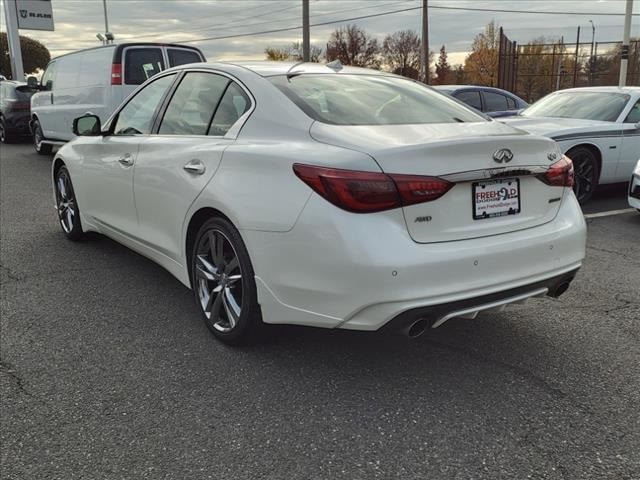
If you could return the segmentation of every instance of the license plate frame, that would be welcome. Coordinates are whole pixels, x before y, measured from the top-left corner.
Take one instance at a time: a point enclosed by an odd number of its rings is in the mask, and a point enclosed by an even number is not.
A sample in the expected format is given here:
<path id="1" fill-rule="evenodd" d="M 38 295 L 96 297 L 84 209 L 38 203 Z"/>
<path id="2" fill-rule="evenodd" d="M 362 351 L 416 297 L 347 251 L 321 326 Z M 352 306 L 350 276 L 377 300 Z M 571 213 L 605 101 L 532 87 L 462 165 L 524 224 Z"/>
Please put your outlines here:
<path id="1" fill-rule="evenodd" d="M 517 178 L 506 178 L 481 181 L 472 183 L 472 212 L 474 221 L 520 214 L 521 210 L 521 199 L 520 180 Z M 488 196 L 481 196 L 482 193 L 488 194 Z"/>

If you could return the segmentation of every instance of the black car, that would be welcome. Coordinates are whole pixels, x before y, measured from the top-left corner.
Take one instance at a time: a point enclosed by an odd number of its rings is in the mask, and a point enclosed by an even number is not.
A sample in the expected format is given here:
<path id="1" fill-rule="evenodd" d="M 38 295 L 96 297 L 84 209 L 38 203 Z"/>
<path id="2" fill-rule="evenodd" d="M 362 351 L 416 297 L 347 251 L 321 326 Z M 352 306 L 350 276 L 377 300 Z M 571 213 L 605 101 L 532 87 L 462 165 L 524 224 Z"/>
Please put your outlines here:
<path id="1" fill-rule="evenodd" d="M 36 90 L 25 83 L 6 80 L 0 81 L 0 142 L 5 143 L 10 143 L 21 136 L 26 136 L 30 135 L 29 125 L 30 115 L 30 98 Z"/>
<path id="2" fill-rule="evenodd" d="M 497 88 L 480 86 L 460 85 L 438 85 L 433 87 L 439 91 L 453 97 L 474 108 L 494 118 L 518 115 L 519 111 L 529 106 L 525 101 L 510 92 Z"/>

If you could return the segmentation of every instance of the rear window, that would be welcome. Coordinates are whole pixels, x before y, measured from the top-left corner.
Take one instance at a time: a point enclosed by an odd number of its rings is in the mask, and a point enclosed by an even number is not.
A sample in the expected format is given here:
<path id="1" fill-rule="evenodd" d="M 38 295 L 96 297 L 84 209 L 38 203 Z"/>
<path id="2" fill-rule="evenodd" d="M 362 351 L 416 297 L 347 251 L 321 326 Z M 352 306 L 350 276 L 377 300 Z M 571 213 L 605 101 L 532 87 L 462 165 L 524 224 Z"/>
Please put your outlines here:
<path id="1" fill-rule="evenodd" d="M 131 48 L 126 50 L 125 63 L 124 67 L 125 83 L 131 85 L 139 85 L 143 83 L 148 79 L 165 69 L 162 51 L 160 48 Z"/>
<path id="2" fill-rule="evenodd" d="M 269 80 L 310 117 L 324 123 L 339 125 L 377 125 L 476 122 L 487 121 L 481 116 L 476 114 L 454 101 L 418 83 L 400 78 L 376 75 L 324 74 L 302 74 L 289 79 L 285 76 L 270 77 Z"/>
<path id="3" fill-rule="evenodd" d="M 202 62 L 202 58 L 200 56 L 197 52 L 191 50 L 181 49 L 168 49 L 168 53 L 169 65 L 172 67 L 191 63 L 195 63 Z"/>

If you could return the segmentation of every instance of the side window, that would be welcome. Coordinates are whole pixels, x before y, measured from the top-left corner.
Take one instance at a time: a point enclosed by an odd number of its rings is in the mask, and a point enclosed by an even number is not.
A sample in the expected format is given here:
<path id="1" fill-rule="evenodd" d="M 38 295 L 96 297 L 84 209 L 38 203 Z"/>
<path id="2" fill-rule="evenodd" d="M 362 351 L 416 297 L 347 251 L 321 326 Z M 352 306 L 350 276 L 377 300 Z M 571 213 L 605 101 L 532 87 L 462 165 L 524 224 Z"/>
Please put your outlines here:
<path id="1" fill-rule="evenodd" d="M 514 99 L 510 97 L 506 97 L 507 99 L 507 106 L 509 110 L 514 110 L 518 107 L 516 107 L 516 103 Z"/>
<path id="2" fill-rule="evenodd" d="M 493 92 L 488 91 L 484 91 L 485 107 L 485 111 L 490 112 L 499 111 L 503 111 L 508 109 L 507 102 L 507 97 L 501 94 Z"/>
<path id="3" fill-rule="evenodd" d="M 462 91 L 455 94 L 454 93 L 454 97 L 472 107 L 480 111 L 482 111 L 481 97 L 479 91 L 474 91 L 468 90 L 470 91 Z"/>
<path id="4" fill-rule="evenodd" d="M 208 134 L 214 136 L 224 136 L 234 123 L 250 108 L 251 104 L 249 98 L 239 85 L 233 82 L 228 86 L 226 91 L 215 112 Z"/>
<path id="5" fill-rule="evenodd" d="M 640 100 L 638 100 L 634 106 L 633 106 L 624 123 L 636 123 L 640 122 Z"/>
<path id="6" fill-rule="evenodd" d="M 55 75 L 56 67 L 56 63 L 54 62 L 48 65 L 43 75 L 41 80 L 41 84 L 47 91 L 53 89 L 53 84 Z"/>
<path id="7" fill-rule="evenodd" d="M 228 78 L 211 73 L 191 72 L 186 74 L 174 94 L 168 106 L 159 130 L 159 134 L 180 135 L 206 135 L 215 110 L 229 82 Z"/>
<path id="8" fill-rule="evenodd" d="M 115 135 L 126 135 L 149 134 L 151 131 L 154 113 L 157 107 L 163 98 L 165 93 L 175 78 L 175 74 L 171 74 L 162 77 L 152 82 L 146 86 L 131 99 L 120 111 L 113 131 Z"/>
<path id="9" fill-rule="evenodd" d="M 160 48 L 131 48 L 126 50 L 125 62 L 124 66 L 125 84 L 132 85 L 139 85 L 143 83 L 148 79 L 165 69 L 162 51 Z"/>
<path id="10" fill-rule="evenodd" d="M 182 49 L 169 48 L 167 51 L 168 55 L 169 65 L 170 67 L 177 66 L 185 64 L 202 62 L 202 59 L 198 53 L 198 52 L 192 50 Z"/>

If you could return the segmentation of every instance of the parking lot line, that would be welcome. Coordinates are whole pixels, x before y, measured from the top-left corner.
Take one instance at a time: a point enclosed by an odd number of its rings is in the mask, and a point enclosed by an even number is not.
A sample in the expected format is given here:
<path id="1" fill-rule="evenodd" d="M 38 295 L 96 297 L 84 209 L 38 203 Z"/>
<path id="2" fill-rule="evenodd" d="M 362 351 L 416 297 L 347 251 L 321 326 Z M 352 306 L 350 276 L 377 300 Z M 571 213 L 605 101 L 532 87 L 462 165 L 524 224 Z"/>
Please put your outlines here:
<path id="1" fill-rule="evenodd" d="M 608 211 L 588 214 L 583 215 L 586 219 L 611 216 L 623 214 L 637 211 L 633 208 L 626 208 L 624 209 L 612 210 Z"/>

